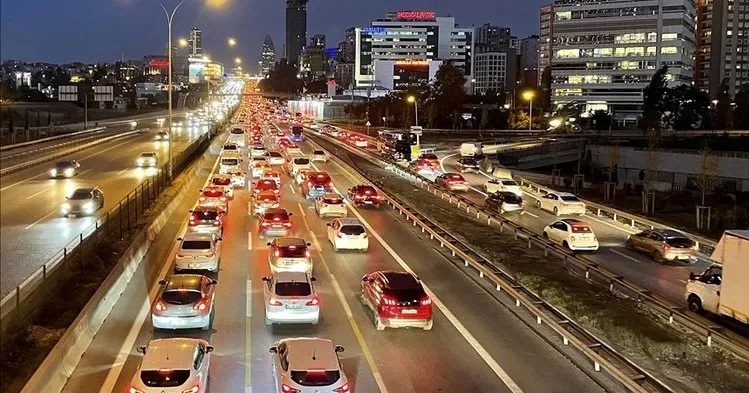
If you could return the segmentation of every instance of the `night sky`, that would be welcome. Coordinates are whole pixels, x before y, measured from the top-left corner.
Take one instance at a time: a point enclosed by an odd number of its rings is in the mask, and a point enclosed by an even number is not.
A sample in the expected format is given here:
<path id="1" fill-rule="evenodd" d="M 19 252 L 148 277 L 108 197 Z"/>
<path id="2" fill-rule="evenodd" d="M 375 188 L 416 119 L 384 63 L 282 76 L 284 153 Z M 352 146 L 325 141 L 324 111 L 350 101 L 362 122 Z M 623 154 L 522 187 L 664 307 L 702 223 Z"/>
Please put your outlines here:
<path id="1" fill-rule="evenodd" d="M 59 63 L 78 61 L 90 62 L 118 60 L 122 55 L 126 59 L 140 59 L 143 55 L 164 53 L 166 38 L 166 17 L 155 0 L 1 0 L 0 5 L 0 60 L 45 61 Z M 514 34 L 521 38 L 538 32 L 539 6 L 547 0 L 507 0 L 499 2 L 495 0 L 311 0 L 308 5 L 308 38 L 317 33 L 326 34 L 328 46 L 335 46 L 341 40 L 347 27 L 368 25 L 371 20 L 383 16 L 387 11 L 408 10 L 435 10 L 439 16 L 454 16 L 460 26 L 480 25 L 487 22 L 511 27 Z M 203 30 L 203 49 L 211 57 L 228 64 L 236 57 L 240 57 L 248 68 L 257 64 L 263 39 L 269 33 L 275 44 L 277 56 L 281 54 L 284 39 L 285 15 L 285 2 L 281 0 L 225 0 L 225 4 L 220 8 L 206 6 L 207 0 L 187 0 L 177 12 L 173 28 L 175 41 L 181 37 L 187 38 L 190 28 L 196 26 Z M 225 44 L 228 37 L 236 38 L 238 44 L 232 49 Z M 179 0 L 162 0 L 168 7 L 176 5 Z"/>

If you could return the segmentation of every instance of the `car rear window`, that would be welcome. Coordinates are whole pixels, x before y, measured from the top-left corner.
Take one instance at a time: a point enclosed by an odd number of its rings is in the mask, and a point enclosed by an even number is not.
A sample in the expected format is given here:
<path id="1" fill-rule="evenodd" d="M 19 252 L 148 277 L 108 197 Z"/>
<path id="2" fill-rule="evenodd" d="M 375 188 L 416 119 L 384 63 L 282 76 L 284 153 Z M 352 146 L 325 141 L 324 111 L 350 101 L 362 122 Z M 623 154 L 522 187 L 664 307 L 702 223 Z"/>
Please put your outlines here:
<path id="1" fill-rule="evenodd" d="M 590 227 L 583 225 L 574 225 L 571 227 L 573 233 L 592 233 L 592 231 Z"/>
<path id="2" fill-rule="evenodd" d="M 238 159 L 234 158 L 225 158 L 221 160 L 221 164 L 223 165 L 234 166 L 238 165 Z"/>
<path id="3" fill-rule="evenodd" d="M 91 198 L 91 194 L 89 190 L 76 190 L 70 197 L 70 199 L 87 199 Z"/>
<path id="4" fill-rule="evenodd" d="M 473 159 L 463 159 L 462 162 L 463 165 L 477 165 L 477 161 Z"/>
<path id="5" fill-rule="evenodd" d="M 436 155 L 432 154 L 425 154 L 420 157 L 427 160 L 438 160 L 438 157 Z"/>
<path id="6" fill-rule="evenodd" d="M 279 247 L 277 251 L 279 257 L 306 257 L 306 247 L 294 246 L 290 246 L 288 247 Z"/>
<path id="7" fill-rule="evenodd" d="M 341 227 L 340 232 L 347 235 L 360 235 L 364 233 L 365 233 L 365 231 L 363 227 L 359 225 L 345 225 Z"/>
<path id="8" fill-rule="evenodd" d="M 236 145 L 225 145 L 224 148 L 224 150 L 236 150 L 238 149 Z"/>
<path id="9" fill-rule="evenodd" d="M 310 177 L 310 181 L 311 181 L 318 184 L 325 183 L 329 183 L 331 180 L 330 176 L 326 174 L 319 173 Z"/>
<path id="10" fill-rule="evenodd" d="M 574 196 L 560 196 L 560 197 L 563 201 L 572 202 L 577 202 L 581 201 L 576 197 Z"/>
<path id="11" fill-rule="evenodd" d="M 464 179 L 461 175 L 457 174 L 451 174 L 447 176 L 452 180 L 464 180 Z"/>
<path id="12" fill-rule="evenodd" d="M 425 293 L 422 288 L 410 289 L 385 289 L 384 293 L 388 296 L 393 298 L 397 301 L 399 305 L 404 306 L 415 306 L 419 305 L 421 300 L 426 297 Z"/>
<path id="13" fill-rule="evenodd" d="M 218 217 L 218 213 L 215 211 L 207 210 L 205 211 L 199 211 L 193 212 L 193 219 L 196 220 L 214 220 Z"/>
<path id="14" fill-rule="evenodd" d="M 666 239 L 666 242 L 669 246 L 683 248 L 690 248 L 690 247 L 694 246 L 694 242 L 690 239 L 685 237 L 671 237 Z"/>
<path id="15" fill-rule="evenodd" d="M 227 178 L 213 178 L 212 183 L 215 185 L 219 185 L 223 186 L 230 185 L 231 183 L 231 178 Z"/>
<path id="16" fill-rule="evenodd" d="M 207 250 L 211 248 L 211 242 L 207 240 L 186 240 L 182 242 L 181 248 L 184 250 Z"/>
<path id="17" fill-rule="evenodd" d="M 313 153 L 315 155 L 323 155 L 325 154 L 324 151 L 320 150 L 314 150 Z"/>
<path id="18" fill-rule="evenodd" d="M 190 370 L 143 370 L 140 375 L 142 382 L 148 387 L 176 387 L 185 383 L 188 379 L 190 375 Z"/>
<path id="19" fill-rule="evenodd" d="M 339 204 L 343 203 L 342 198 L 335 197 L 329 198 L 331 197 L 325 197 L 324 199 L 323 197 L 323 202 L 329 204 Z"/>
<path id="20" fill-rule="evenodd" d="M 284 213 L 273 212 L 271 213 L 265 213 L 264 215 L 264 219 L 270 221 L 284 221 L 288 220 L 288 214 Z"/>
<path id="21" fill-rule="evenodd" d="M 358 193 L 366 195 L 376 195 L 376 192 L 373 187 L 369 186 L 363 186 L 358 189 Z"/>
<path id="22" fill-rule="evenodd" d="M 162 294 L 161 299 L 170 304 L 177 305 L 185 305 L 194 303 L 198 301 L 202 298 L 202 294 L 200 291 L 190 290 L 179 289 L 173 290 L 166 291 Z"/>
<path id="23" fill-rule="evenodd" d="M 233 128 L 231 132 L 233 134 L 242 134 L 245 132 L 240 128 Z"/>
<path id="24" fill-rule="evenodd" d="M 298 384 L 304 386 L 327 386 L 337 382 L 340 378 L 340 372 L 336 370 L 317 370 L 297 371 L 291 370 L 291 379 Z"/>
<path id="25" fill-rule="evenodd" d="M 311 286 L 306 282 L 277 282 L 275 285 L 275 294 L 279 296 L 308 296 L 312 293 Z"/>
<path id="26" fill-rule="evenodd" d="M 505 202 L 512 203 L 517 203 L 515 204 L 522 202 L 522 198 L 519 196 L 513 193 L 509 192 L 503 192 L 505 193 L 501 193 L 502 197 Z"/>

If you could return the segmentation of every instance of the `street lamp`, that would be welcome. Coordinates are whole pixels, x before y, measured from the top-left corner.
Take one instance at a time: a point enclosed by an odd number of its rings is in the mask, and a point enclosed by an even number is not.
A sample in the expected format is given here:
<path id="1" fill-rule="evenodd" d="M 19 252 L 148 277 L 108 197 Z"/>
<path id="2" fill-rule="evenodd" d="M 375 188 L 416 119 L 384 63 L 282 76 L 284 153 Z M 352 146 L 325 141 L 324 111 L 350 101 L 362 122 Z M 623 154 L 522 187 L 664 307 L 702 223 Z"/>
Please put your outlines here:
<path id="1" fill-rule="evenodd" d="M 179 48 L 180 47 L 187 47 L 188 45 L 188 40 L 184 38 L 180 38 L 178 41 Z"/>
<path id="2" fill-rule="evenodd" d="M 242 64 L 242 62 L 241 58 L 237 57 L 238 58 L 234 58 L 236 59 L 234 60 L 237 65 Z"/>
<path id="3" fill-rule="evenodd" d="M 408 96 L 407 98 L 407 102 L 412 103 L 414 104 L 415 112 L 415 125 L 417 126 L 419 125 L 418 118 L 418 103 L 415 96 Z"/>
<path id="4" fill-rule="evenodd" d="M 524 99 L 528 101 L 529 101 L 529 131 L 532 130 L 532 105 L 535 94 L 532 90 L 528 90 L 522 93 L 523 100 Z"/>
<path id="5" fill-rule="evenodd" d="M 234 47 L 236 44 L 237 43 L 235 39 L 231 37 L 230 36 L 227 40 L 227 42 L 230 47 Z"/>

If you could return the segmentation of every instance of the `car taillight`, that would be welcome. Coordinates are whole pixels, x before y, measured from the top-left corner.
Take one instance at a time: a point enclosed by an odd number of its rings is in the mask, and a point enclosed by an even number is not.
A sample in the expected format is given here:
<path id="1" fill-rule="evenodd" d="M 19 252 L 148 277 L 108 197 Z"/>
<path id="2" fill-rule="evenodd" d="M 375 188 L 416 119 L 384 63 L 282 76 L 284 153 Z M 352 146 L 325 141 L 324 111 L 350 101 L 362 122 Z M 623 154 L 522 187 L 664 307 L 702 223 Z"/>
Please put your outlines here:
<path id="1" fill-rule="evenodd" d="M 420 305 L 425 306 L 431 305 L 432 303 L 431 299 L 429 297 L 425 297 L 420 300 Z"/>
<path id="2" fill-rule="evenodd" d="M 344 385 L 338 388 L 332 390 L 335 392 L 338 393 L 349 393 L 350 391 L 350 389 L 348 383 L 345 383 Z"/>
<path id="3" fill-rule="evenodd" d="M 362 236 L 362 238 L 366 239 L 367 237 L 368 239 L 368 235 L 365 233 L 363 233 Z"/>
<path id="4" fill-rule="evenodd" d="M 271 298 L 269 301 L 269 304 L 273 306 L 282 306 L 283 304 L 281 301 L 275 298 Z"/>
<path id="5" fill-rule="evenodd" d="M 165 311 L 167 308 L 162 301 L 157 301 L 154 308 L 158 311 Z"/>
<path id="6" fill-rule="evenodd" d="M 397 305 L 398 303 L 396 299 L 387 296 L 383 296 L 382 300 L 381 302 L 386 305 L 393 306 Z"/>
<path id="7" fill-rule="evenodd" d="M 359 200 L 364 198 L 362 197 L 364 196 L 359 195 L 355 195 L 355 196 L 354 198 Z"/>
<path id="8" fill-rule="evenodd" d="M 317 296 L 314 296 L 310 301 L 306 302 L 306 306 L 315 306 L 319 305 L 319 300 Z"/>
<path id="9" fill-rule="evenodd" d="M 132 386 L 129 389 L 129 393 L 143 393 L 143 391 L 139 390 Z"/>
<path id="10" fill-rule="evenodd" d="M 216 256 L 217 255 L 213 252 L 206 255 L 207 258 L 212 258 Z"/>
<path id="11" fill-rule="evenodd" d="M 380 196 L 378 195 L 374 195 L 369 198 L 371 198 L 377 200 L 381 199 L 380 198 Z"/>
<path id="12" fill-rule="evenodd" d="M 216 226 L 220 225 L 220 221 L 216 220 L 213 222 L 214 227 L 215 226 Z"/>
<path id="13" fill-rule="evenodd" d="M 177 259 L 183 259 L 187 257 L 186 255 L 179 253 L 176 256 Z"/>
<path id="14" fill-rule="evenodd" d="M 293 388 L 285 384 L 282 384 L 281 389 L 282 392 L 285 393 L 299 393 L 300 391 L 300 390 Z"/>
<path id="15" fill-rule="evenodd" d="M 273 192 L 277 194 L 277 192 L 278 194 L 280 190 L 278 189 L 274 189 Z"/>
<path id="16" fill-rule="evenodd" d="M 666 250 L 667 250 L 671 248 L 671 246 L 667 244 L 664 243 L 663 247 L 665 251 Z"/>
<path id="17" fill-rule="evenodd" d="M 198 393 L 200 390 L 200 385 L 194 385 L 189 389 L 183 390 L 182 393 Z"/>
<path id="18" fill-rule="evenodd" d="M 196 225 L 196 221 L 195 221 L 191 219 L 190 221 L 189 219 L 189 225 Z"/>
<path id="19" fill-rule="evenodd" d="M 265 222 L 261 223 L 262 228 L 263 227 L 266 227 L 270 225 L 269 223 Z"/>
<path id="20" fill-rule="evenodd" d="M 280 253 L 277 249 L 274 253 L 275 258 L 276 257 L 279 257 L 280 255 Z"/>
<path id="21" fill-rule="evenodd" d="M 282 224 L 286 227 L 290 228 L 292 225 L 292 224 L 288 222 L 286 223 Z"/>
<path id="22" fill-rule="evenodd" d="M 201 302 L 196 303 L 193 307 L 194 310 L 200 311 L 204 311 L 208 309 L 209 303 L 208 305 L 209 299 L 207 298 L 205 298 L 200 301 Z"/>

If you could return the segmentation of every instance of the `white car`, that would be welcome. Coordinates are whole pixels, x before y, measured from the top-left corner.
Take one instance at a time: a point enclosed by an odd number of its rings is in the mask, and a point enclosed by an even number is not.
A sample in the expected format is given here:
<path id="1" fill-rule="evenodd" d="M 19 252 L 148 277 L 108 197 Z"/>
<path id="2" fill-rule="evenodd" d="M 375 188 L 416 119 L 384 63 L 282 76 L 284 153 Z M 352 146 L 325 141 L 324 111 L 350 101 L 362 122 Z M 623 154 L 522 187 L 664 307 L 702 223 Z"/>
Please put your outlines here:
<path id="1" fill-rule="evenodd" d="M 266 152 L 266 148 L 264 146 L 260 145 L 253 145 L 250 149 L 250 153 L 251 157 L 255 158 L 256 157 L 261 157 L 265 156 Z"/>
<path id="2" fill-rule="evenodd" d="M 285 148 L 285 152 L 288 157 L 296 157 L 301 156 L 304 154 L 298 146 L 290 146 Z"/>
<path id="3" fill-rule="evenodd" d="M 315 162 L 326 162 L 328 161 L 328 157 L 327 153 L 323 150 L 313 150 L 312 157 L 312 161 Z"/>
<path id="4" fill-rule="evenodd" d="M 159 282 L 161 288 L 151 307 L 151 317 L 153 329 L 196 329 L 209 330 L 212 322 L 214 308 L 215 286 L 217 282 L 204 275 L 194 274 L 175 274 Z"/>
<path id="5" fill-rule="evenodd" d="M 156 152 L 142 152 L 136 160 L 137 167 L 156 167 L 158 164 L 158 157 Z"/>
<path id="6" fill-rule="evenodd" d="M 276 392 L 303 393 L 348 393 L 352 391 L 337 354 L 344 351 L 343 347 L 334 345 L 331 340 L 320 338 L 289 338 L 278 341 L 270 349 L 273 359 L 272 371 Z"/>
<path id="7" fill-rule="evenodd" d="M 289 157 L 287 160 L 287 172 L 290 176 L 294 176 L 301 170 L 311 170 L 311 162 L 309 158 L 303 157 Z"/>
<path id="8" fill-rule="evenodd" d="M 280 152 L 276 151 L 267 151 L 266 156 L 270 165 L 283 165 L 285 164 L 285 160 L 283 156 Z"/>
<path id="9" fill-rule="evenodd" d="M 368 250 L 369 241 L 364 227 L 358 219 L 354 218 L 338 218 L 327 224 L 327 235 L 329 240 L 332 244 L 335 251 L 344 250 L 358 250 L 364 252 Z"/>
<path id="10" fill-rule="evenodd" d="M 233 194 L 233 187 L 234 183 L 233 181 L 233 177 L 229 175 L 214 174 L 211 179 L 210 185 L 213 187 L 219 188 L 223 190 L 225 194 L 229 199 L 233 199 L 234 195 Z"/>
<path id="11" fill-rule="evenodd" d="M 320 301 L 313 284 L 315 278 L 306 273 L 298 272 L 279 272 L 263 278 L 264 283 L 265 319 L 265 325 L 289 323 L 299 323 L 318 324 L 320 311 Z"/>
<path id="12" fill-rule="evenodd" d="M 512 192 L 521 197 L 524 196 L 519 184 L 515 180 L 507 178 L 497 178 L 488 180 L 484 185 L 484 190 L 487 194 L 491 194 L 498 191 L 507 191 Z"/>
<path id="13" fill-rule="evenodd" d="M 231 152 L 235 153 L 239 153 L 239 149 L 240 149 L 239 145 L 236 143 L 230 142 L 232 143 L 226 143 L 222 148 L 222 154 L 225 153 Z"/>
<path id="14" fill-rule="evenodd" d="M 599 243 L 588 223 L 575 219 L 562 219 L 554 222 L 545 227 L 543 233 L 544 238 L 556 243 L 560 243 L 564 247 L 574 251 L 595 251 L 599 249 Z"/>
<path id="15" fill-rule="evenodd" d="M 270 247 L 269 260 L 270 271 L 273 273 L 284 271 L 294 271 L 312 274 L 313 266 L 310 252 L 308 248 L 312 245 L 301 238 L 282 237 L 276 239 L 266 244 Z"/>
<path id="16" fill-rule="evenodd" d="M 228 154 L 224 154 L 220 156 L 219 167 L 219 174 L 225 174 L 234 173 L 241 170 L 240 163 L 241 165 L 241 159 L 238 155 Z"/>
<path id="17" fill-rule="evenodd" d="M 148 346 L 140 346 L 137 351 L 144 355 L 127 391 L 131 393 L 202 393 L 207 392 L 210 361 L 210 354 L 214 349 L 206 340 L 195 338 L 165 338 L 149 340 Z"/>
<path id="18" fill-rule="evenodd" d="M 347 209 L 343 197 L 335 193 L 327 193 L 315 199 L 315 210 L 319 217 L 323 218 L 332 216 L 339 217 L 347 217 Z"/>
<path id="19" fill-rule="evenodd" d="M 205 233 L 189 232 L 177 239 L 180 243 L 175 258 L 175 271 L 188 270 L 205 270 L 217 272 L 220 260 L 221 246 L 221 238 L 212 233 Z"/>
<path id="20" fill-rule="evenodd" d="M 251 165 L 251 174 L 253 179 L 257 179 L 261 178 L 266 171 L 272 171 L 271 166 L 267 162 L 263 160 L 264 161 L 253 161 Z"/>
<path id="21" fill-rule="evenodd" d="M 583 215 L 586 213 L 586 207 L 583 201 L 582 201 L 573 194 L 564 192 L 550 192 L 537 199 L 536 204 L 538 208 L 552 212 L 555 216 L 572 214 Z"/>

